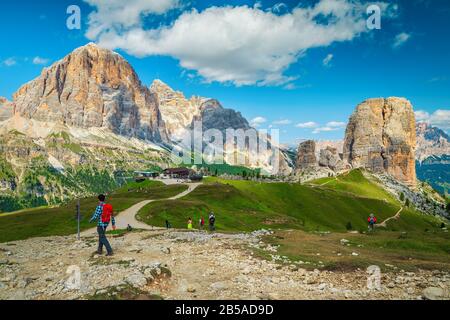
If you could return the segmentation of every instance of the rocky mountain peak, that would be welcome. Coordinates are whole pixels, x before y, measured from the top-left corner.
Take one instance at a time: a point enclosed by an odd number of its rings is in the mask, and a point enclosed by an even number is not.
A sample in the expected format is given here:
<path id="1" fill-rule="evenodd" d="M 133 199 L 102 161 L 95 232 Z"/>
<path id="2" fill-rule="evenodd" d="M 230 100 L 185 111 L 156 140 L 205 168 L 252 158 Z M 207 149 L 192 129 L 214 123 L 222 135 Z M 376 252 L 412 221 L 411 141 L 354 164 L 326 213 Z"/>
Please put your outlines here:
<path id="1" fill-rule="evenodd" d="M 403 98 L 392 97 L 387 99 L 383 98 L 369 99 L 357 106 L 356 110 L 350 118 L 346 131 L 344 146 L 344 160 L 348 161 L 354 168 L 363 167 L 376 172 L 387 172 L 400 181 L 414 187 L 416 183 L 415 162 L 416 135 L 415 118 L 412 105 L 408 100 Z"/>
<path id="2" fill-rule="evenodd" d="M 155 79 L 152 83 L 150 87 L 150 90 L 154 92 L 156 92 L 162 94 L 166 93 L 167 94 L 175 92 L 171 87 L 161 80 L 159 79 Z"/>
<path id="3" fill-rule="evenodd" d="M 83 128 L 98 127 L 106 128 L 118 134 L 156 141 L 167 141 L 167 134 L 159 112 L 157 100 L 147 87 L 142 85 L 136 73 L 129 63 L 121 55 L 91 43 L 73 51 L 63 59 L 44 69 L 39 77 L 21 87 L 14 95 L 14 102 L 16 106 L 16 113 L 25 118 Z"/>
<path id="4" fill-rule="evenodd" d="M 420 162 L 432 156 L 450 155 L 450 137 L 442 130 L 436 127 L 434 127 L 426 123 L 422 122 L 417 124 L 416 129 L 417 142 L 416 157 Z"/>

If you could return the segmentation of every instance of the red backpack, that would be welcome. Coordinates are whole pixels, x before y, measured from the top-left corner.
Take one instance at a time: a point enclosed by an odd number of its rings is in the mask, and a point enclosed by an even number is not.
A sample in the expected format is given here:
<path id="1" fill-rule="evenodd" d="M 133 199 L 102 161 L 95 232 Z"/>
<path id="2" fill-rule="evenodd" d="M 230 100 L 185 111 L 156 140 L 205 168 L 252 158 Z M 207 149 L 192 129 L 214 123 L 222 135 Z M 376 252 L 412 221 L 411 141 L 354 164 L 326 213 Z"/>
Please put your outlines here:
<path id="1" fill-rule="evenodd" d="M 111 217 L 113 213 L 113 209 L 112 205 L 108 204 L 103 204 L 103 210 L 101 216 L 101 221 L 104 223 L 108 223 L 111 221 Z"/>

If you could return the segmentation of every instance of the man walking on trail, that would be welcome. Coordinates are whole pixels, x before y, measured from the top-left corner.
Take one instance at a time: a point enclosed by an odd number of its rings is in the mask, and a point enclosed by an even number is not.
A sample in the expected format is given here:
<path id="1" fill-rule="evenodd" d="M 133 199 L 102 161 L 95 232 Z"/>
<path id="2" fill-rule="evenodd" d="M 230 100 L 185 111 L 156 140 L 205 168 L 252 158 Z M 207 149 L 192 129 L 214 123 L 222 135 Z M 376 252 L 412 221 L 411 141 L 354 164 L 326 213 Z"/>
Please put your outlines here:
<path id="1" fill-rule="evenodd" d="M 368 227 L 370 231 L 373 231 L 374 230 L 374 226 L 377 222 L 377 219 L 374 214 L 370 214 L 370 216 L 368 218 L 368 222 L 369 226 Z"/>
<path id="2" fill-rule="evenodd" d="M 106 236 L 106 230 L 110 222 L 112 222 L 112 227 L 114 231 L 116 229 L 115 224 L 115 219 L 113 215 L 113 209 L 112 205 L 104 203 L 106 198 L 105 195 L 102 194 L 98 196 L 99 203 L 91 219 L 90 218 L 90 223 L 91 223 L 97 220 L 97 230 L 99 238 L 99 242 L 98 247 L 97 254 L 102 254 L 104 245 L 107 251 L 107 256 L 113 256 L 113 251 L 108 240 Z"/>

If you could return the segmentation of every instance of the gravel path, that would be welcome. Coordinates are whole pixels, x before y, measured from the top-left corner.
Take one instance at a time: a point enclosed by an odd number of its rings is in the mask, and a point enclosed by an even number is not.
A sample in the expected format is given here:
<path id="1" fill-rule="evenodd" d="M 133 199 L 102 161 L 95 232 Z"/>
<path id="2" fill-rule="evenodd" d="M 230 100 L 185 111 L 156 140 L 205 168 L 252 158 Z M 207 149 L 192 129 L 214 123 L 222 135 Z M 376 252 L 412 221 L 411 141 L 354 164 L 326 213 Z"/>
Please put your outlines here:
<path id="1" fill-rule="evenodd" d="M 133 228 L 137 229 L 150 230 L 154 230 L 158 228 L 146 224 L 137 220 L 136 216 L 140 209 L 141 209 L 148 204 L 155 201 L 162 201 L 160 200 L 146 200 L 136 204 L 120 213 L 116 217 L 116 225 L 117 229 L 126 229 L 129 224 Z M 185 184 L 189 187 L 187 190 L 173 197 L 163 200 L 175 200 L 183 197 L 187 195 L 196 189 L 202 183 L 194 183 L 192 184 Z M 81 236 L 91 236 L 96 234 L 96 228 L 91 228 L 81 233 Z M 176 184 L 171 180 L 160 180 L 168 185 L 171 184 Z"/>

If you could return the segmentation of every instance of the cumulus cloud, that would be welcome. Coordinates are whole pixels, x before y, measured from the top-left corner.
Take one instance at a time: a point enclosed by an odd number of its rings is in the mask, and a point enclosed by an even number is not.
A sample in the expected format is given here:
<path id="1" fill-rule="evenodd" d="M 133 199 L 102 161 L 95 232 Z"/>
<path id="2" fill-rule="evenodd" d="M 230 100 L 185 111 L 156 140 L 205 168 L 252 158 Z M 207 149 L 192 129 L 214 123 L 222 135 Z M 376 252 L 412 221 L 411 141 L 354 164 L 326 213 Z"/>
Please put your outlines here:
<path id="1" fill-rule="evenodd" d="M 39 65 L 43 65 L 48 64 L 49 60 L 49 59 L 38 57 L 40 56 L 36 56 L 35 58 L 34 56 L 32 63 L 33 61 L 33 64 Z"/>
<path id="2" fill-rule="evenodd" d="M 394 40 L 393 46 L 394 48 L 398 48 L 400 47 L 407 42 L 411 38 L 411 34 L 409 34 L 404 32 L 397 35 Z"/>
<path id="3" fill-rule="evenodd" d="M 251 126 L 256 128 L 263 124 L 267 122 L 267 119 L 263 117 L 259 116 L 257 117 L 256 117 L 250 121 L 250 124 Z"/>
<path id="4" fill-rule="evenodd" d="M 313 134 L 318 134 L 322 132 L 326 132 L 335 131 L 339 129 L 339 128 L 330 127 L 328 126 L 324 126 L 326 127 L 321 127 L 317 128 L 312 131 Z"/>
<path id="5" fill-rule="evenodd" d="M 275 125 L 288 125 L 292 123 L 292 121 L 288 119 L 283 119 L 275 121 L 272 123 Z"/>
<path id="6" fill-rule="evenodd" d="M 110 49 L 123 49 L 129 54 L 140 57 L 159 55 L 170 56 L 178 60 L 183 68 L 194 71 L 207 82 L 231 83 L 237 86 L 248 85 L 285 85 L 297 78 L 286 74 L 287 69 L 305 54 L 308 49 L 328 46 L 336 42 L 350 41 L 366 31 L 364 7 L 359 1 L 349 0 L 322 0 L 310 7 L 297 7 L 283 14 L 277 14 L 260 6 L 214 6 L 201 11 L 194 9 L 184 12 L 170 24 L 151 29 L 144 27 L 145 17 L 150 14 L 161 14 L 179 5 L 179 1 L 171 0 L 148 1 L 144 0 L 131 0 L 124 2 L 117 0 L 84 0 L 96 8 L 89 18 L 89 26 L 86 36 L 100 45 Z"/>
<path id="7" fill-rule="evenodd" d="M 16 65 L 17 63 L 16 59 L 12 57 L 5 59 L 1 64 L 6 66 L 9 67 Z"/>
<path id="8" fill-rule="evenodd" d="M 319 125 L 315 122 L 309 121 L 311 122 L 299 123 L 295 126 L 298 128 L 314 128 L 318 126 Z"/>
<path id="9" fill-rule="evenodd" d="M 176 8 L 180 5 L 179 0 L 129 0 L 125 1 L 121 0 L 84 0 L 84 1 L 97 9 L 89 15 L 89 28 L 86 35 L 88 38 L 93 39 L 102 34 L 121 30 L 141 26 L 143 17 L 153 14 L 159 15 L 163 14 L 172 9 Z"/>
<path id="10" fill-rule="evenodd" d="M 344 122 L 335 121 L 331 121 L 326 124 L 327 127 L 336 128 L 342 128 L 346 126 L 346 123 Z"/>
<path id="11" fill-rule="evenodd" d="M 450 128 L 450 110 L 439 109 L 432 113 L 431 114 L 425 111 L 421 110 L 415 112 L 416 120 L 419 122 L 425 122 L 433 126 L 435 126 L 445 130 L 449 130 Z"/>
<path id="12" fill-rule="evenodd" d="M 325 67 L 330 67 L 331 65 L 331 61 L 333 60 L 334 56 L 333 54 L 328 54 L 324 59 L 322 62 Z"/>

